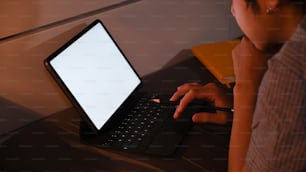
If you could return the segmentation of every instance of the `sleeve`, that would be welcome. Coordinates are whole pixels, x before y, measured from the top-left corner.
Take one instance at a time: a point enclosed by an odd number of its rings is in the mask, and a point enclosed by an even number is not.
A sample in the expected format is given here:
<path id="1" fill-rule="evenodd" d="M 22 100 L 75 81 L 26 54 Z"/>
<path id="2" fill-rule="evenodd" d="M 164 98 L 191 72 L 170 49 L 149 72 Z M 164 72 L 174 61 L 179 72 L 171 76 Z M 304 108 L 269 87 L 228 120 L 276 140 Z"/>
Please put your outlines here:
<path id="1" fill-rule="evenodd" d="M 269 67 L 262 81 L 260 88 L 252 125 L 252 132 L 246 160 L 246 164 L 248 171 L 259 171 L 263 172 L 268 171 L 302 171 L 306 170 L 306 104 L 305 92 L 306 86 L 304 76 L 304 67 L 296 63 L 289 64 L 293 68 L 288 68 L 288 64 L 272 58 L 269 63 Z"/>

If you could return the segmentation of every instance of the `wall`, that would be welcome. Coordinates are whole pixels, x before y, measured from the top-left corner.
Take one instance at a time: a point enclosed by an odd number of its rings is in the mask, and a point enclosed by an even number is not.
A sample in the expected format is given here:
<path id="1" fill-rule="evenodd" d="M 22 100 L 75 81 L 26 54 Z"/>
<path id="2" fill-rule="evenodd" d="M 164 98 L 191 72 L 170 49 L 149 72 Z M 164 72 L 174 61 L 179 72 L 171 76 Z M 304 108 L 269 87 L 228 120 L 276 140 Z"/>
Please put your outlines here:
<path id="1" fill-rule="evenodd" d="M 242 35 L 230 13 L 230 1 L 226 0 L 106 0 L 102 1 L 98 0 L 85 1 L 81 0 L 68 1 L 54 0 L 0 1 L 0 18 L 1 22 L 0 33 L 0 108 L 4 109 L 0 117 L 0 134 L 20 127 L 56 112 L 67 108 L 71 105 L 45 70 L 42 62 L 45 58 L 91 22 L 97 18 L 102 20 L 139 74 L 144 76 L 158 70 L 173 58 L 172 57 L 182 49 L 188 49 L 193 45 L 231 39 Z"/>

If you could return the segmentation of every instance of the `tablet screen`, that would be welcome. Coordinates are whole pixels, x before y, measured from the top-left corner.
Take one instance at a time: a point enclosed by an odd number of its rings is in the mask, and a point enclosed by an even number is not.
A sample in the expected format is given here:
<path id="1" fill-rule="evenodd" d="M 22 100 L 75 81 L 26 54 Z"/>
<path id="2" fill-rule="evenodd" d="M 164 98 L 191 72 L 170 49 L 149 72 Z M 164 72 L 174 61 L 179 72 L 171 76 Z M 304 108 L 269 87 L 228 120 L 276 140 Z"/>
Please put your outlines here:
<path id="1" fill-rule="evenodd" d="M 102 24 L 98 22 L 74 42 L 50 60 L 49 64 L 57 74 L 67 88 L 97 129 L 101 129 L 105 123 L 135 89 L 141 82 L 139 78 L 122 53 L 110 36 Z"/>

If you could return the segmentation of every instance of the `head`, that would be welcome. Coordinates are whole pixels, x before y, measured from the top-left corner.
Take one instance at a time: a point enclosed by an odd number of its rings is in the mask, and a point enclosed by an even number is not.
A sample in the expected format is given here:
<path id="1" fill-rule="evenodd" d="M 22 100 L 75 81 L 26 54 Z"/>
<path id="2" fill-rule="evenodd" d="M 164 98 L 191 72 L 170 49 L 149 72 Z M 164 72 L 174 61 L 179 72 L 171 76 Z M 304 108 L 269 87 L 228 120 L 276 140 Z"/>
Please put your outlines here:
<path id="1" fill-rule="evenodd" d="M 259 50 L 264 50 L 268 48 L 273 45 L 282 43 L 288 40 L 305 14 L 305 0 L 232 0 L 232 4 L 231 11 L 237 22 L 239 26 L 244 33 L 253 43 Z"/>

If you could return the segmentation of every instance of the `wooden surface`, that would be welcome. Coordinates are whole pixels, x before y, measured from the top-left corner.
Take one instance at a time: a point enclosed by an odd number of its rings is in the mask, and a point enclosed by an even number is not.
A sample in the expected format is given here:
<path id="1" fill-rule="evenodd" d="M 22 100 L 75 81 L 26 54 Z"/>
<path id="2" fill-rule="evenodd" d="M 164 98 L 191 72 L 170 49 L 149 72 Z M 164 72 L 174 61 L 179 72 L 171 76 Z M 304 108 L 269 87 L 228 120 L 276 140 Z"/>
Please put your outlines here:
<path id="1" fill-rule="evenodd" d="M 195 125 L 186 137 L 175 155 L 166 157 L 153 156 L 111 151 L 94 147 L 90 145 L 86 145 L 80 142 L 79 131 L 79 127 L 80 117 L 74 108 L 68 108 L 39 121 L 33 123 L 18 131 L 12 132 L 8 135 L 9 139 L 2 143 L 0 147 L 0 171 L 103 171 L 227 171 L 227 158 L 230 126 L 223 126 L 207 124 Z M 198 81 L 204 83 L 210 82 L 215 80 L 200 63 L 191 56 L 189 49 L 179 53 L 175 65 L 171 62 L 162 70 L 153 74 L 144 77 L 145 90 L 168 93 L 172 93 L 179 84 L 191 81 Z"/>

